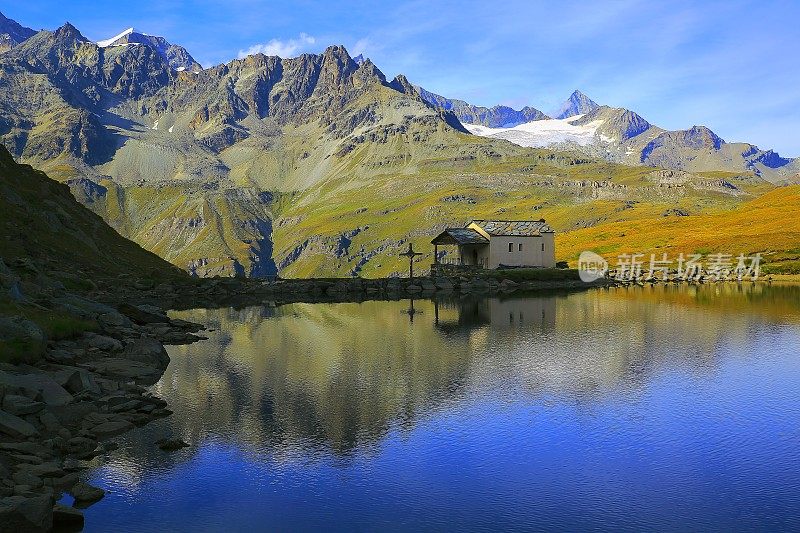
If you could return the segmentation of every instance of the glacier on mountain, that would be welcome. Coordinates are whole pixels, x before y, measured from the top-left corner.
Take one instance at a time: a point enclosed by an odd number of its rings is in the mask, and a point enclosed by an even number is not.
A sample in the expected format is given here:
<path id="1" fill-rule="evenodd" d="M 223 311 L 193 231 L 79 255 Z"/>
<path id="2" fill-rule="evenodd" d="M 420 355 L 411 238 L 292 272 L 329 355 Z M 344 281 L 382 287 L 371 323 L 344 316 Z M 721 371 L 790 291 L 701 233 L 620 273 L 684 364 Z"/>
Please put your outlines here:
<path id="1" fill-rule="evenodd" d="M 565 119 L 547 119 L 524 123 L 510 128 L 494 128 L 473 124 L 463 124 L 471 133 L 479 136 L 505 139 L 521 146 L 530 147 L 545 147 L 556 144 L 573 143 L 581 146 L 585 146 L 595 143 L 597 139 L 595 135 L 598 127 L 602 124 L 602 120 L 593 121 L 584 125 L 576 125 L 572 123 L 578 121 L 584 115 L 576 115 Z"/>

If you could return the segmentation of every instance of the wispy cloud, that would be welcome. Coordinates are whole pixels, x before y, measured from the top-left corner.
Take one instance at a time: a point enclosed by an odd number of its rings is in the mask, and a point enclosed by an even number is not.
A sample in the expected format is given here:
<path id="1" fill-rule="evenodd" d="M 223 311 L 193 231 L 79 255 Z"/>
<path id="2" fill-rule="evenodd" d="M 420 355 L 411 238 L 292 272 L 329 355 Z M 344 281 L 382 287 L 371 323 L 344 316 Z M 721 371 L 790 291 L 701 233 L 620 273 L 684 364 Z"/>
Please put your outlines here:
<path id="1" fill-rule="evenodd" d="M 350 52 L 354 57 L 360 54 L 366 54 L 370 51 L 374 51 L 380 49 L 381 47 L 376 45 L 368 38 L 363 38 L 358 40 L 349 48 Z"/>
<path id="2" fill-rule="evenodd" d="M 296 56 L 304 52 L 310 51 L 317 41 L 314 37 L 305 33 L 300 33 L 299 38 L 286 40 L 272 39 L 266 43 L 252 45 L 246 50 L 240 50 L 237 56 L 241 59 L 249 55 L 260 53 L 270 56 L 278 56 L 284 58 Z"/>

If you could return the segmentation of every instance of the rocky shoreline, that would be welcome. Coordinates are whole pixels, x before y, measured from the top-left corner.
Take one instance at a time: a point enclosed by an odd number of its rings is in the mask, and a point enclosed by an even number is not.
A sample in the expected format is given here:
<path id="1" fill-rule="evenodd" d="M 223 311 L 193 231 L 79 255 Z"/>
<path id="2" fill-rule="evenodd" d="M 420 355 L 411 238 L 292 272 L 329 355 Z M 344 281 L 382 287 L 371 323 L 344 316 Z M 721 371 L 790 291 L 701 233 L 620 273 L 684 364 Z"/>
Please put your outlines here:
<path id="1" fill-rule="evenodd" d="M 118 309 L 71 294 L 69 303 L 81 316 L 97 321 L 100 331 L 85 333 L 73 339 L 48 342 L 43 359 L 33 365 L 0 363 L 0 532 L 48 531 L 54 528 L 80 529 L 84 523 L 80 508 L 103 498 L 103 491 L 79 480 L 80 472 L 90 466 L 90 460 L 115 448 L 114 437 L 158 418 L 171 414 L 164 401 L 148 392 L 145 387 L 157 381 L 170 361 L 163 344 L 186 344 L 202 339 L 195 334 L 202 326 L 168 318 L 162 309 L 154 306 L 121 304 Z M 54 503 L 66 492 L 74 497 L 77 507 L 68 507 Z"/>

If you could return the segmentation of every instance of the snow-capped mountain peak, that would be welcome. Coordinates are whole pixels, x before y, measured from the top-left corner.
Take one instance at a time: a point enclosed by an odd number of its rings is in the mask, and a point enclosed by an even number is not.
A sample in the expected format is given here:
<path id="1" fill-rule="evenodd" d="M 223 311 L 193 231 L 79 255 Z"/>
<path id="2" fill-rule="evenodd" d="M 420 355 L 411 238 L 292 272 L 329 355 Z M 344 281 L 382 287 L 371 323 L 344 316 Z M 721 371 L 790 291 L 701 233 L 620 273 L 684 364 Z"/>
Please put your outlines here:
<path id="1" fill-rule="evenodd" d="M 553 118 L 559 119 L 563 119 L 577 115 L 591 112 L 599 108 L 600 106 L 579 90 L 575 90 L 565 102 Z"/>
<path id="2" fill-rule="evenodd" d="M 103 48 L 116 46 L 137 45 L 146 45 L 153 49 L 167 61 L 171 68 L 177 71 L 186 71 L 199 72 L 203 68 L 183 47 L 172 44 L 162 37 L 150 35 L 141 32 L 131 27 L 110 38 L 97 41 L 97 45 Z"/>

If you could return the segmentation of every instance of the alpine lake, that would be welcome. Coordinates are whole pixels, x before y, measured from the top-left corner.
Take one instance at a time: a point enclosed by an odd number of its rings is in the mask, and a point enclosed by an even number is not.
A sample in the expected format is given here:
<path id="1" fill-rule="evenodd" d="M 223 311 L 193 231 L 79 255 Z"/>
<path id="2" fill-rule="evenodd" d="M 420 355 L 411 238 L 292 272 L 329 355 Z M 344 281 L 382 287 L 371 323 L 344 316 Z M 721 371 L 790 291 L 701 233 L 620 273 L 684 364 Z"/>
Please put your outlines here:
<path id="1" fill-rule="evenodd" d="M 167 348 L 172 362 L 152 391 L 167 401 L 174 414 L 119 437 L 120 448 L 99 459 L 86 480 L 108 491 L 104 499 L 85 510 L 86 531 L 492 531 L 497 530 L 554 531 L 677 531 L 800 530 L 800 285 L 730 284 L 601 288 L 578 292 L 544 292 L 500 298 L 381 301 L 188 310 L 170 316 L 205 324 L 207 341 Z M 181 438 L 190 446 L 168 454 L 153 443 L 163 437 Z"/>

